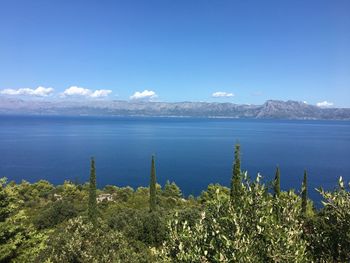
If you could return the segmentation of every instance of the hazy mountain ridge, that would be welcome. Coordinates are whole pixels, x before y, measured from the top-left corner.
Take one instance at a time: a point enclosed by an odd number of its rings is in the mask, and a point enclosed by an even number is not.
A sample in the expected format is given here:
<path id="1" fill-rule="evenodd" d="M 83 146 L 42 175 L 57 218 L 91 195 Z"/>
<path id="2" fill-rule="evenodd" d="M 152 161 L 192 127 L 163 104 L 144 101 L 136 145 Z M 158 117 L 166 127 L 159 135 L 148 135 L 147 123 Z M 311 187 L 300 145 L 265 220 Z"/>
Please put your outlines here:
<path id="1" fill-rule="evenodd" d="M 246 118 L 273 119 L 327 119 L 350 120 L 350 108 L 323 108 L 296 101 L 287 101 L 269 100 L 261 105 L 253 105 L 226 103 L 208 102 L 177 102 L 173 103 L 163 102 L 142 102 L 109 100 L 67 101 L 53 101 L 33 100 L 29 101 L 20 99 L 0 98 L 0 114 L 19 114 L 52 115 L 80 115 L 135 116 L 164 116 L 209 117 Z"/>

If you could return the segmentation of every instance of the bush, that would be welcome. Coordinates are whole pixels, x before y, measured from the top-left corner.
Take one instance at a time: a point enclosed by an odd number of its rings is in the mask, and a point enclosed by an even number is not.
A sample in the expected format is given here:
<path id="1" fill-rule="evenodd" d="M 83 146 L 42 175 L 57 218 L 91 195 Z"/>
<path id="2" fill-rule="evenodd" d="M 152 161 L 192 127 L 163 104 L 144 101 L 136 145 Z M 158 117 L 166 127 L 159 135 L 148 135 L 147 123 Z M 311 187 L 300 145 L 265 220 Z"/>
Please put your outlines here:
<path id="1" fill-rule="evenodd" d="M 332 192 L 327 192 L 321 189 L 319 191 L 324 199 L 323 203 L 324 207 L 316 217 L 309 221 L 307 230 L 309 231 L 307 238 L 311 244 L 310 247 L 312 253 L 317 261 L 324 262 L 350 262 L 350 194 L 347 190 L 341 177 L 340 179 L 338 188 Z"/>
<path id="2" fill-rule="evenodd" d="M 67 220 L 77 216 L 79 214 L 78 213 L 74 205 L 70 202 L 63 200 L 59 200 L 49 204 L 34 218 L 34 222 L 35 226 L 39 229 L 49 228 L 54 226 Z"/>
<path id="3" fill-rule="evenodd" d="M 68 221 L 66 224 L 58 228 L 49 238 L 47 242 L 47 247 L 40 255 L 37 260 L 37 262 L 51 262 L 55 263 L 70 262 L 93 263 L 126 262 L 135 262 L 134 259 L 138 257 L 135 252 L 130 248 L 126 240 L 122 234 L 116 231 L 110 229 L 100 221 L 98 225 L 100 226 L 95 228 L 91 222 L 84 222 L 81 216 Z"/>
<path id="4" fill-rule="evenodd" d="M 265 186 L 259 183 L 259 176 L 255 182 L 250 182 L 247 178 L 242 186 L 242 195 L 236 197 L 239 206 L 233 206 L 227 194 L 220 194 L 220 188 L 216 187 L 215 197 L 211 198 L 206 197 L 205 208 L 195 226 L 189 226 L 187 222 L 182 223 L 176 218 L 169 223 L 169 237 L 160 251 L 159 256 L 161 260 L 176 262 L 308 262 L 307 242 L 302 239 L 302 221 L 300 221 L 300 210 L 297 204 L 302 200 L 291 191 L 277 198 L 272 198 L 266 191 Z M 279 216 L 274 213 L 275 207 L 279 207 Z"/>

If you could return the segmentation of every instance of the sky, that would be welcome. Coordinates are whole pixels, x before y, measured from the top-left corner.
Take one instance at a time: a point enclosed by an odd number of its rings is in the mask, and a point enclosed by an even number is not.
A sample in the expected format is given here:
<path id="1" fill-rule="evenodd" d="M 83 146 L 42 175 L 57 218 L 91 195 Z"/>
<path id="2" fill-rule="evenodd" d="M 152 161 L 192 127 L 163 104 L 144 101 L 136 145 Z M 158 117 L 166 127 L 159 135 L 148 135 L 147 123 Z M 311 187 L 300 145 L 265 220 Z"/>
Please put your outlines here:
<path id="1" fill-rule="evenodd" d="M 22 0 L 0 0 L 0 96 L 45 99 L 98 99 L 176 101 L 210 101 L 255 104 L 261 104 L 270 99 L 304 101 L 321 106 L 350 107 L 350 0 L 286 0 L 282 1 L 222 0 L 141 0 L 110 0 L 91 1 L 65 0 Z"/>

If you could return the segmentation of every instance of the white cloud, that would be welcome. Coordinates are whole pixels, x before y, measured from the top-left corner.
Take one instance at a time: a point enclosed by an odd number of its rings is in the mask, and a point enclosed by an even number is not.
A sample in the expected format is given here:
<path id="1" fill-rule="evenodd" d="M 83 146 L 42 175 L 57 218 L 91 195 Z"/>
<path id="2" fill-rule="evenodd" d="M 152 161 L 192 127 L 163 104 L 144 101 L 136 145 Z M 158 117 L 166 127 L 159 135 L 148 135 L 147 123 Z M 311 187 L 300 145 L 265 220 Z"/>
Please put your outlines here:
<path id="1" fill-rule="evenodd" d="M 64 96 L 89 96 L 91 94 L 91 90 L 85 88 L 74 86 L 69 87 L 71 88 L 66 89 L 63 93 Z"/>
<path id="2" fill-rule="evenodd" d="M 145 90 L 141 92 L 135 92 L 131 97 L 130 95 L 130 99 L 137 100 L 143 100 L 147 99 L 145 100 L 153 99 L 157 97 L 157 94 L 153 91 L 149 90 Z"/>
<path id="3" fill-rule="evenodd" d="M 330 107 L 334 105 L 334 103 L 325 101 L 321 102 L 319 102 L 315 104 L 319 107 L 320 107 L 327 108 L 325 107 Z"/>
<path id="4" fill-rule="evenodd" d="M 223 97 L 232 97 L 235 95 L 232 93 L 224 92 L 218 91 L 220 92 L 214 92 L 212 95 L 212 97 L 216 98 Z"/>
<path id="5" fill-rule="evenodd" d="M 96 90 L 89 96 L 95 98 L 102 97 L 106 97 L 113 92 L 111 91 L 113 90 L 108 90 L 103 89 L 99 90 Z"/>
<path id="6" fill-rule="evenodd" d="M 34 89 L 29 88 L 11 89 L 5 89 L 0 91 L 0 94 L 7 95 L 17 95 L 32 96 L 45 97 L 51 95 L 54 91 L 54 89 L 50 87 L 48 88 L 44 88 L 46 87 L 39 86 L 38 88 Z"/>
<path id="7" fill-rule="evenodd" d="M 112 90 L 110 90 L 102 89 L 93 91 L 89 89 L 76 86 L 71 86 L 71 87 L 65 90 L 62 94 L 63 97 L 67 97 L 71 96 L 78 97 L 87 97 L 96 98 L 105 97 L 112 93 Z"/>

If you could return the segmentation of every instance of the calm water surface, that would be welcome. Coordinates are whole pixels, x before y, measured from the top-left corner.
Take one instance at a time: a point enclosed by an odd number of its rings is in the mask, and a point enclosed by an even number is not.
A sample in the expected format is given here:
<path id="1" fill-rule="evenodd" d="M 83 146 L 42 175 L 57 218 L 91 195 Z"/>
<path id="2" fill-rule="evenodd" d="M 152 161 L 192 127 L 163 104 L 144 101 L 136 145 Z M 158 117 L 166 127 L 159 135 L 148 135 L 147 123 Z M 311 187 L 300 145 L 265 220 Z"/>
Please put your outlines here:
<path id="1" fill-rule="evenodd" d="M 321 186 L 330 189 L 335 186 L 340 175 L 350 182 L 350 122 L 338 121 L 291 121 L 257 120 L 207 119 L 181 118 L 88 117 L 27 117 L 1 116 L 0 121 L 0 177 L 5 176 L 12 180 L 19 181 L 23 179 L 33 182 L 43 178 L 60 185 L 64 180 L 77 178 L 82 182 L 88 180 L 90 156 L 96 156 L 97 180 L 100 187 L 109 184 L 135 187 L 148 184 L 151 154 L 156 154 L 158 180 L 162 185 L 167 180 L 176 181 L 185 194 L 198 194 L 210 183 L 215 182 L 229 186 L 231 174 L 234 144 L 238 139 L 242 148 L 242 166 L 253 178 L 259 171 L 266 180 L 272 180 L 277 163 L 281 169 L 281 180 L 282 188 L 300 188 L 304 168 L 308 170 L 309 176 L 310 194 L 313 199 L 318 200 L 318 193 L 312 189 Z"/>

